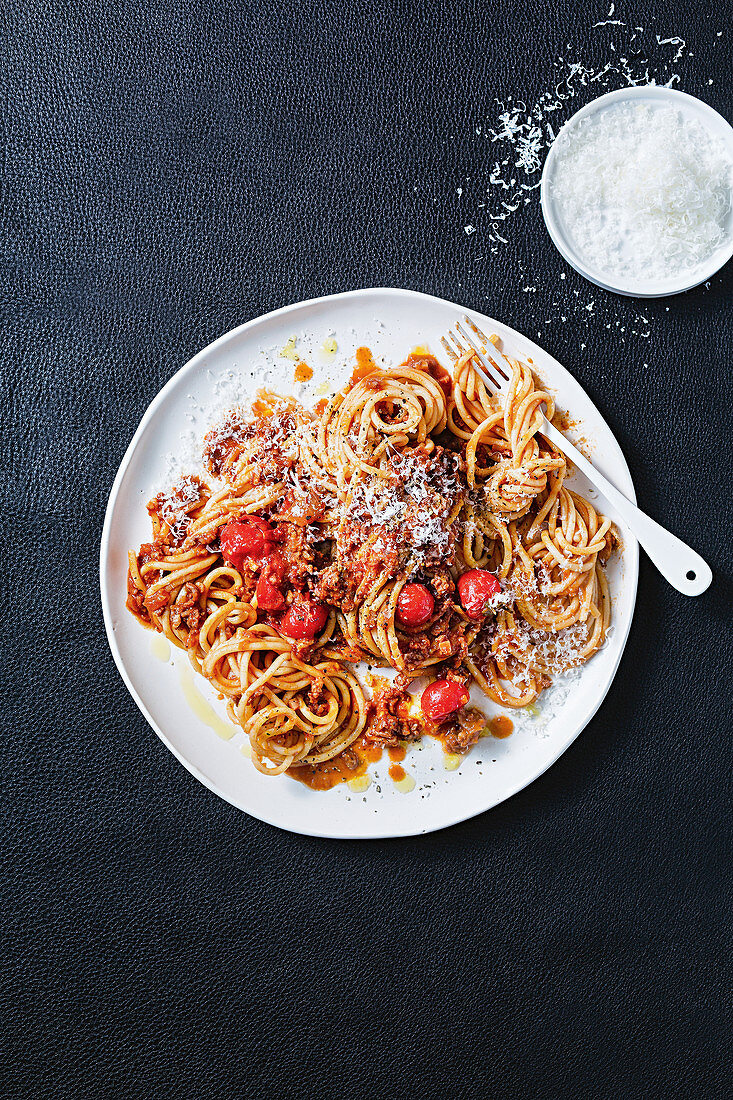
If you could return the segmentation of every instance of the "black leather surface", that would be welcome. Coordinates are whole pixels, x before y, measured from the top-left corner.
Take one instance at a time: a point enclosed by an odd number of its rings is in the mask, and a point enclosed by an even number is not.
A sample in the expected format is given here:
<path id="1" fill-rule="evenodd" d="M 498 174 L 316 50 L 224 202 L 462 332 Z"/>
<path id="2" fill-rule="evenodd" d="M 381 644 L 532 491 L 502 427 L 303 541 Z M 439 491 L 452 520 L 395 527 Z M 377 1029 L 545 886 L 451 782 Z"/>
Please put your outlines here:
<path id="1" fill-rule="evenodd" d="M 240 0 L 56 3 L 34 0 L 6 7 L 3 90 L 8 120 L 2 285 L 4 596 L 2 640 L 6 960 L 3 1095 L 30 1097 L 493 1097 L 721 1097 L 726 1094 L 723 1002 L 728 977 L 725 878 L 731 721 L 730 474 L 731 269 L 684 297 L 639 304 L 591 290 L 560 261 L 544 232 L 536 203 L 512 223 L 508 246 L 487 257 L 478 200 L 488 155 L 473 129 L 509 94 L 530 100 L 549 85 L 553 59 L 571 42 L 583 44 L 609 5 L 364 2 L 244 3 Z M 630 462 L 641 504 L 709 557 L 717 579 L 695 602 L 676 595 L 643 559 L 637 612 L 626 654 L 608 699 L 585 733 L 545 776 L 501 808 L 441 834 L 395 842 L 341 843 L 289 836 L 238 813 L 195 782 L 148 729 L 118 676 L 106 646 L 98 596 L 98 545 L 108 488 L 138 420 L 164 381 L 195 352 L 232 326 L 290 301 L 365 285 L 407 286 L 483 308 L 536 337 L 575 373 L 609 420 Z M 686 37 L 691 52 L 681 85 L 731 116 L 731 4 L 713 6 L 618 5 L 617 17 Z M 595 300 L 597 313 L 547 325 L 561 292 Z M 640 309 L 649 320 L 650 338 L 631 336 Z"/>

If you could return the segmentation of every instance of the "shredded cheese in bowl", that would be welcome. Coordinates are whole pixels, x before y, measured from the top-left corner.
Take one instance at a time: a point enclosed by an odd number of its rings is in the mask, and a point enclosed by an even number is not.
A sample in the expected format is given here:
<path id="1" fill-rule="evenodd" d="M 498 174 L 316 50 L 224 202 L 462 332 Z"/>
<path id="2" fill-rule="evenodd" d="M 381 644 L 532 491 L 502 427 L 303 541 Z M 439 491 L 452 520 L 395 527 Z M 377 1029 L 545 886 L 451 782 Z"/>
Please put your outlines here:
<path id="1" fill-rule="evenodd" d="M 581 273 L 612 288 L 628 292 L 640 285 L 660 283 L 660 293 L 670 293 L 702 281 L 691 277 L 720 256 L 715 268 L 726 261 L 725 247 L 733 241 L 731 194 L 733 182 L 733 153 L 721 137 L 707 129 L 701 118 L 675 105 L 680 93 L 671 92 L 671 101 L 621 98 L 572 121 L 555 139 L 542 204 L 554 242 L 563 250 L 556 234 L 563 238 Z M 555 232 L 546 214 L 550 203 L 556 220 Z"/>

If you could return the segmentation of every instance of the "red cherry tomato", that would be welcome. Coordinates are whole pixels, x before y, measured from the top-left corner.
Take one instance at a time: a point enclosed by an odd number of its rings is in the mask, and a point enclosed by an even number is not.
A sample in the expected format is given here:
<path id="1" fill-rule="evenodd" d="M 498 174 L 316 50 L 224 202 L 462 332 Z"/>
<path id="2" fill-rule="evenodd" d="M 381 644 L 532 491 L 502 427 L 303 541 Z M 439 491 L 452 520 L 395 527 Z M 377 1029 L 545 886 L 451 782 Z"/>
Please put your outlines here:
<path id="1" fill-rule="evenodd" d="M 408 627 L 418 627 L 424 625 L 432 616 L 435 604 L 434 597 L 428 588 L 421 584 L 411 583 L 403 586 L 397 601 L 396 616 L 400 623 Z"/>
<path id="2" fill-rule="evenodd" d="M 258 608 L 263 611 L 273 611 L 282 610 L 285 606 L 285 597 L 283 592 L 285 568 L 284 563 L 279 554 L 273 553 L 265 562 L 257 582 L 256 593 Z"/>
<path id="3" fill-rule="evenodd" d="M 421 699 L 421 708 L 425 716 L 433 722 L 441 722 L 465 705 L 469 699 L 469 691 L 465 686 L 455 681 L 445 680 L 439 680 L 428 685 L 423 692 Z"/>
<path id="4" fill-rule="evenodd" d="M 491 573 L 481 569 L 475 569 L 462 574 L 458 580 L 458 591 L 461 604 L 469 618 L 473 620 L 480 620 L 488 610 L 487 604 L 490 599 L 501 591 L 499 580 Z"/>
<path id="5" fill-rule="evenodd" d="M 256 525 L 262 532 L 266 542 L 272 542 L 277 540 L 278 536 L 276 532 L 268 521 L 256 515 L 247 515 L 244 522 Z"/>
<path id="6" fill-rule="evenodd" d="M 282 617 L 280 625 L 281 631 L 289 637 L 295 639 L 312 639 L 322 632 L 328 618 L 328 610 L 324 605 L 306 596 L 299 596 Z"/>
<path id="7" fill-rule="evenodd" d="M 259 517 L 251 516 L 241 520 L 230 520 L 220 533 L 220 545 L 224 559 L 240 570 L 245 557 L 260 561 L 269 551 L 275 534 L 268 523 Z"/>

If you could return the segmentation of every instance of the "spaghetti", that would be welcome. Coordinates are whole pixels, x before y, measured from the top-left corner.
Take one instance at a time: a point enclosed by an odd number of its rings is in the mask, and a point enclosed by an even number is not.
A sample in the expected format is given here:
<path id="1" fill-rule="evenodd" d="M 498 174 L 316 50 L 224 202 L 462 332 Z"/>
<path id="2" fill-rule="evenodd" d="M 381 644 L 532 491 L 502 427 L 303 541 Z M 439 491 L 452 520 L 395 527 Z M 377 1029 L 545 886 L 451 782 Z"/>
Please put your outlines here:
<path id="1" fill-rule="evenodd" d="M 539 432 L 541 407 L 552 417 L 554 404 L 525 363 L 515 362 L 506 400 L 489 393 L 473 366 L 472 351 L 458 359 L 451 377 L 431 355 L 414 355 L 396 369 L 362 368 L 348 386 L 311 412 L 289 397 L 260 391 L 250 413 L 233 409 L 205 438 L 204 462 L 211 482 L 188 476 L 149 503 L 153 540 L 130 552 L 127 605 L 143 624 L 162 632 L 227 701 L 228 715 L 249 737 L 254 765 L 265 774 L 302 774 L 325 765 L 342 779 L 341 762 L 359 761 L 359 746 L 418 739 L 425 731 L 440 735 L 453 752 L 468 749 L 486 725 L 479 711 L 466 706 L 471 682 L 502 707 L 527 707 L 557 674 L 584 662 L 602 645 L 610 620 L 610 598 L 602 566 L 616 544 L 613 528 L 588 502 L 565 486 L 566 460 Z M 396 670 L 398 679 L 368 697 L 353 667 L 360 662 Z M 419 712 L 407 688 L 416 677 L 429 677 Z"/>

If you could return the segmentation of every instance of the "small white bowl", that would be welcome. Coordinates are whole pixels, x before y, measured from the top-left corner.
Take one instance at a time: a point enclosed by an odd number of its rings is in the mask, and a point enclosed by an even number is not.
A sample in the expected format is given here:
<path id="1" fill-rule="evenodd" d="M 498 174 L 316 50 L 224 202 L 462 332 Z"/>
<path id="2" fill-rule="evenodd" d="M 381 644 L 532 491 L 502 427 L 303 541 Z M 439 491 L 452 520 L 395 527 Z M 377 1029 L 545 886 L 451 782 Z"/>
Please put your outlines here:
<path id="1" fill-rule="evenodd" d="M 651 298 L 676 294 L 690 289 L 708 280 L 733 257 L 733 210 L 729 210 L 726 222 L 726 239 L 704 263 L 668 278 L 637 279 L 620 282 L 618 276 L 600 269 L 586 266 L 569 239 L 555 204 L 552 184 L 555 167 L 557 143 L 556 137 L 545 161 L 541 182 L 541 205 L 546 227 L 554 244 L 569 264 L 585 278 L 604 289 L 623 295 Z M 640 101 L 653 107 L 671 106 L 684 115 L 701 123 L 710 135 L 723 142 L 733 163 L 733 127 L 715 110 L 697 98 L 670 88 L 654 86 L 643 86 L 617 90 L 601 96 L 581 109 L 569 119 L 558 133 L 558 137 L 583 119 L 623 102 Z"/>

